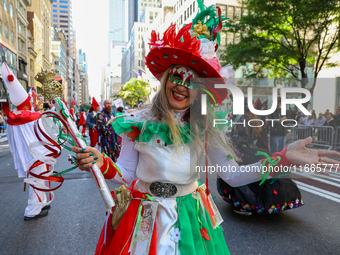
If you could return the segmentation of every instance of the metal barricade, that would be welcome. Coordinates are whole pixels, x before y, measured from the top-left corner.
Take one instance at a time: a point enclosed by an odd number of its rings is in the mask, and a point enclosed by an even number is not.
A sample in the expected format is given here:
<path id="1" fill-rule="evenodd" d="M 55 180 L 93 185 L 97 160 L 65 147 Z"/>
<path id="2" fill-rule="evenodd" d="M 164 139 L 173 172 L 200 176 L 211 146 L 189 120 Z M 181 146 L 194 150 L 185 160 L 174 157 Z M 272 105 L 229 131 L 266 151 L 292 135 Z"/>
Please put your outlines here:
<path id="1" fill-rule="evenodd" d="M 335 130 L 335 137 L 333 145 L 333 149 L 335 150 L 340 149 L 340 127 L 336 127 Z"/>
<path id="2" fill-rule="evenodd" d="M 7 136 L 6 131 L 7 126 L 0 126 L 0 138 L 3 137 Z"/>
<path id="3" fill-rule="evenodd" d="M 327 149 L 329 149 L 333 148 L 333 143 L 338 140 L 336 140 L 334 128 L 330 126 L 324 126 L 304 125 L 299 124 L 296 126 L 291 128 L 291 132 L 287 134 L 287 144 L 297 140 L 300 139 L 304 139 L 310 136 L 313 138 L 313 142 L 310 144 L 311 146 L 320 147 Z M 339 135 L 339 140 L 340 138 L 340 133 Z M 339 148 L 340 146 L 340 141 L 339 143 Z"/>

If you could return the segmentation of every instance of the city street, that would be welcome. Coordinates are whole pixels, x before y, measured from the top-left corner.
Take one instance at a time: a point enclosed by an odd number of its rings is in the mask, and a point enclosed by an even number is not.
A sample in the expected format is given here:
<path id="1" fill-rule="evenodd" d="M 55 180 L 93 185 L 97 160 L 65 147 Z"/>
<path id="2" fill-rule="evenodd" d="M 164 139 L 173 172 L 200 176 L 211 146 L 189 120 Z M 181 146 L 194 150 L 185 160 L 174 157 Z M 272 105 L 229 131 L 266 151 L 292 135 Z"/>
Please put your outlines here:
<path id="1" fill-rule="evenodd" d="M 55 191 L 55 197 L 48 216 L 41 219 L 25 222 L 23 215 L 27 201 L 28 193 L 23 191 L 23 181 L 17 177 L 13 164 L 13 159 L 9 149 L 7 141 L 2 139 L 0 143 L 0 191 L 2 195 L 0 199 L 1 210 L 0 237 L 0 254 L 18 255 L 23 254 L 31 254 L 35 255 L 46 254 L 94 254 L 97 241 L 105 219 L 105 206 L 89 173 L 76 170 L 64 175 L 65 181 L 61 188 Z M 340 213 L 340 173 L 333 173 L 329 176 L 316 174 L 305 180 L 298 179 L 298 184 L 301 189 L 305 204 L 304 206 L 275 215 L 264 216 L 260 215 L 246 216 L 236 214 L 231 210 L 231 206 L 224 202 L 217 192 L 215 184 L 216 176 L 211 174 L 209 184 L 224 220 L 222 224 L 227 244 L 232 254 L 337 254 L 340 248 Z M 68 152 L 64 151 L 57 164 L 55 169 L 59 172 L 71 166 L 67 160 Z M 111 190 L 119 185 L 108 184 Z M 205 182 L 205 176 L 202 176 L 202 182 Z"/>

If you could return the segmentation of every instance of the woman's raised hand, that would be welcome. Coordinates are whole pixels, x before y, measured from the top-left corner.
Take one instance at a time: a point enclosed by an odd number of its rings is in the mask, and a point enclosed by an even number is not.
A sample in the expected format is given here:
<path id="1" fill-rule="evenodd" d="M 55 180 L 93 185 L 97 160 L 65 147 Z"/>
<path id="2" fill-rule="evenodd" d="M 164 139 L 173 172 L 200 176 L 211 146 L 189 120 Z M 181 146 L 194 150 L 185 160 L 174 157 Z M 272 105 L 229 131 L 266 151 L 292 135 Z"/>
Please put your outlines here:
<path id="1" fill-rule="evenodd" d="M 287 159 L 292 163 L 296 165 L 304 165 L 331 164 L 326 168 L 331 168 L 336 164 L 340 164 L 339 161 L 323 156 L 340 156 L 340 152 L 329 150 L 322 150 L 306 148 L 306 146 L 312 142 L 312 137 L 308 137 L 308 138 L 296 141 L 288 145 L 287 149 L 286 154 Z"/>
<path id="2" fill-rule="evenodd" d="M 100 152 L 96 149 L 91 147 L 82 148 L 74 146 L 73 148 L 72 146 L 72 151 L 77 153 L 76 156 L 78 160 L 80 170 L 89 171 L 89 167 L 90 169 L 96 162 L 99 168 L 100 167 L 104 164 L 103 157 Z"/>

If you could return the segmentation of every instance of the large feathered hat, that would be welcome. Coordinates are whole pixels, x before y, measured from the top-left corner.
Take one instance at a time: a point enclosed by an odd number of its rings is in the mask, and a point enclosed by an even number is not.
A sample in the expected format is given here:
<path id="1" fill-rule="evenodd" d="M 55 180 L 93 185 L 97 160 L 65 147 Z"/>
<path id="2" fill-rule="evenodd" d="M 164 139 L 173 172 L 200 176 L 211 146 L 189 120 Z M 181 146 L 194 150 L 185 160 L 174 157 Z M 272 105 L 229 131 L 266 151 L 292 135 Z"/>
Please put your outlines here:
<path id="1" fill-rule="evenodd" d="M 215 103 L 215 98 L 221 103 L 227 96 L 227 89 L 215 89 L 213 84 L 222 84 L 226 78 L 235 75 L 231 66 L 222 69 L 219 63 L 216 53 L 219 44 L 220 32 L 223 26 L 223 22 L 228 18 L 221 16 L 221 12 L 220 8 L 213 5 L 206 8 L 203 4 L 201 0 L 198 0 L 199 11 L 193 21 L 183 27 L 176 33 L 176 24 L 171 24 L 162 37 L 154 30 L 151 32 L 150 51 L 146 58 L 146 64 L 154 76 L 160 80 L 164 72 L 170 67 L 174 65 L 184 65 L 194 70 L 204 78 L 208 78 L 205 84 L 211 98 Z M 208 79 L 212 79 L 210 83 Z"/>

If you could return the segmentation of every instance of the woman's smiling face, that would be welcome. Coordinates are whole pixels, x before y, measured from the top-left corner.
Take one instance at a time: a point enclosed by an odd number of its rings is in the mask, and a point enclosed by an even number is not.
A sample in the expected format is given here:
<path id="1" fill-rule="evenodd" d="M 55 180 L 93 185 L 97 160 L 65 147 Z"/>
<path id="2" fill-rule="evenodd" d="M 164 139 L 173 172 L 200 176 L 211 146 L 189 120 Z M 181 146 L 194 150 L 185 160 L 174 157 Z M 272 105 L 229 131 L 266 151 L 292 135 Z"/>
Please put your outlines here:
<path id="1" fill-rule="evenodd" d="M 183 67 L 174 67 L 169 73 L 169 77 L 166 84 L 166 96 L 169 103 L 172 108 L 176 110 L 183 110 L 190 106 L 190 103 L 197 97 L 198 93 L 198 89 L 190 89 L 187 87 L 179 84 L 184 84 L 188 85 L 190 77 L 195 79 L 195 76 L 190 68 L 181 66 Z M 193 73 L 189 78 L 187 73 Z M 173 71 L 177 69 L 179 72 Z"/>

